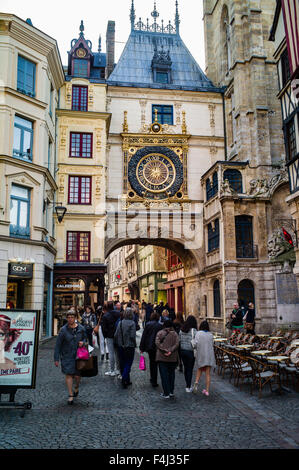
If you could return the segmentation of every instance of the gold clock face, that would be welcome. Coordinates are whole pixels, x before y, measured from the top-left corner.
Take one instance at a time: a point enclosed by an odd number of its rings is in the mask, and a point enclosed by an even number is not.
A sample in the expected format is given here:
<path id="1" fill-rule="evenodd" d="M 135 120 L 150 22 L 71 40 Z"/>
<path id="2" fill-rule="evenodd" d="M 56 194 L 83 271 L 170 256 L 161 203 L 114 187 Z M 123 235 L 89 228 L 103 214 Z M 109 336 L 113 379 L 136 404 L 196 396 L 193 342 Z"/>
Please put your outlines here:
<path id="1" fill-rule="evenodd" d="M 160 154 L 148 154 L 140 160 L 137 166 L 136 171 L 137 180 L 146 190 L 157 193 L 163 192 L 170 188 L 174 182 L 176 175 L 176 170 L 174 165 L 172 161 L 164 155 Z"/>
<path id="2" fill-rule="evenodd" d="M 78 57 L 82 58 L 86 56 L 86 52 L 83 48 L 79 48 L 76 53 L 77 57 Z"/>

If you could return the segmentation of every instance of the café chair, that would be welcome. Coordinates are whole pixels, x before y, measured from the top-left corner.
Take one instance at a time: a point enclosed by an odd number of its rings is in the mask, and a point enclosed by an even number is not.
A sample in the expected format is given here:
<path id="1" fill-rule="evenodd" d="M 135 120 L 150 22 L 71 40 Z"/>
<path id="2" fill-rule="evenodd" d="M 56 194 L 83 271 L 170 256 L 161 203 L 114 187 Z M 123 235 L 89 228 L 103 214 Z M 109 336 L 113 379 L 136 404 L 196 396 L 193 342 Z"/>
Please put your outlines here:
<path id="1" fill-rule="evenodd" d="M 262 395 L 262 391 L 265 385 L 269 384 L 272 393 L 272 385 L 271 383 L 272 379 L 278 380 L 278 373 L 274 370 L 268 364 L 264 363 L 252 358 L 248 359 L 250 365 L 252 369 L 253 377 L 253 381 L 254 385 L 258 388 L 259 394 L 260 399 Z"/>

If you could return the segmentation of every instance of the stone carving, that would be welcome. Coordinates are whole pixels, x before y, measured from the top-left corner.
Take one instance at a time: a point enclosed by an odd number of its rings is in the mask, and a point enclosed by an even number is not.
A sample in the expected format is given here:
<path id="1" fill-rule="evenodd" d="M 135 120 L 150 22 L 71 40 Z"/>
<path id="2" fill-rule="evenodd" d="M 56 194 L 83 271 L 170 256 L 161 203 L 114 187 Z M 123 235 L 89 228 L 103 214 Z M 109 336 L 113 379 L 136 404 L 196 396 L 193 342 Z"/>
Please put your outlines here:
<path id="1" fill-rule="evenodd" d="M 283 162 L 277 173 L 268 180 L 265 178 L 258 179 L 254 179 L 250 181 L 250 187 L 248 195 L 252 197 L 271 197 L 278 185 L 284 182 L 288 182 L 288 177 L 287 168 Z"/>
<path id="2" fill-rule="evenodd" d="M 235 190 L 230 186 L 228 179 L 225 179 L 222 183 L 220 190 L 220 196 L 232 196 L 236 194 Z"/>
<path id="3" fill-rule="evenodd" d="M 268 197 L 269 195 L 269 189 L 270 191 L 269 185 L 266 179 L 254 179 L 250 181 L 250 186 L 249 195 L 253 197 L 259 197 L 263 196 Z"/>
<path id="4" fill-rule="evenodd" d="M 272 235 L 268 240 L 267 246 L 268 250 L 268 255 L 271 260 L 275 259 L 279 256 L 290 251 L 293 247 L 292 244 L 287 241 L 284 235 L 282 228 L 279 228 L 274 231 Z"/>

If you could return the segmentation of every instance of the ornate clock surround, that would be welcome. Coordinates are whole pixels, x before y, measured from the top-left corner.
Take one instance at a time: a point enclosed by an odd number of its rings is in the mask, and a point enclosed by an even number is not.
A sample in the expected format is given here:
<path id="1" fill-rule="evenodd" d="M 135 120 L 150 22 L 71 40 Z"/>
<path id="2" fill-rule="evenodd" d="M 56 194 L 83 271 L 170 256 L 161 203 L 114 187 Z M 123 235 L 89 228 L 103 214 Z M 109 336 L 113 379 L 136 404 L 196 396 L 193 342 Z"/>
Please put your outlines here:
<path id="1" fill-rule="evenodd" d="M 125 200 L 125 206 L 128 208 L 131 204 L 141 203 L 147 207 L 163 203 L 169 205 L 173 203 L 180 204 L 184 204 L 190 202 L 187 190 L 187 169 L 188 141 L 191 136 L 187 134 L 185 126 L 180 134 L 170 134 L 168 125 L 160 125 L 155 127 L 155 122 L 148 127 L 147 132 L 135 133 L 129 133 L 127 122 L 127 112 L 125 112 L 122 137 L 124 171 L 123 196 Z"/>

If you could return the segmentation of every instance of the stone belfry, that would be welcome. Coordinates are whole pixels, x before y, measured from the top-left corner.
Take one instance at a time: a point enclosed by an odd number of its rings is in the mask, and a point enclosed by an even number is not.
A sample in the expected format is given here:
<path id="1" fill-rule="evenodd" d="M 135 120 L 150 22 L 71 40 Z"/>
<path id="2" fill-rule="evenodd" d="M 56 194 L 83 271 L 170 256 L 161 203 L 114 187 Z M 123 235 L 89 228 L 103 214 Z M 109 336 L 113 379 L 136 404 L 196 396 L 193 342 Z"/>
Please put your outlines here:
<path id="1" fill-rule="evenodd" d="M 284 158 L 282 127 L 278 99 L 277 101 L 278 83 L 276 65 L 273 58 L 273 44 L 268 40 L 276 4 L 276 0 L 203 0 L 204 10 L 206 73 L 215 85 L 226 86 L 225 97 L 225 107 L 227 140 L 226 145 L 227 159 L 235 161 L 249 161 L 251 166 L 261 168 L 263 174 L 267 175 L 271 174 L 271 167 L 280 163 Z M 268 165 L 263 167 L 259 165 Z"/>

